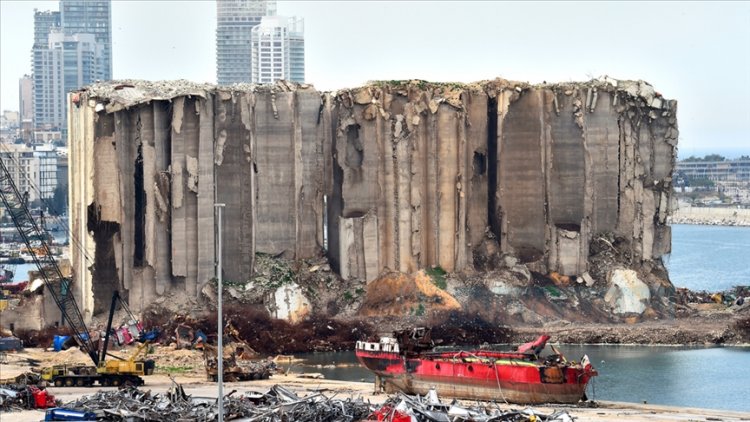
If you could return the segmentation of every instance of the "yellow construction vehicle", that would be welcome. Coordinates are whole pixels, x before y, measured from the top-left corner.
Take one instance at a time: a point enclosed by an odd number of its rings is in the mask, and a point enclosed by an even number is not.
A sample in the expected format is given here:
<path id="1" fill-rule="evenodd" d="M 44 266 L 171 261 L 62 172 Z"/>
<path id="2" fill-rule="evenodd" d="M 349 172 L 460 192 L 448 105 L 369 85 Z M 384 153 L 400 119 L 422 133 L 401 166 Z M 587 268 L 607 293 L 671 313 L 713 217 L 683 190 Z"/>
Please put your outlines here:
<path id="1" fill-rule="evenodd" d="M 114 313 L 118 303 L 126 310 L 131 318 L 135 318 L 116 290 L 113 295 L 104 341 L 101 350 L 95 345 L 72 293 L 71 280 L 63 275 L 46 240 L 48 237 L 45 231 L 41 230 L 29 211 L 23 196 L 18 190 L 4 161 L 0 159 L 0 196 L 9 214 L 25 245 L 25 250 L 30 254 L 49 293 L 61 311 L 61 323 L 67 324 L 80 348 L 93 360 L 95 366 L 81 365 L 59 365 L 42 369 L 42 379 L 57 386 L 83 386 L 92 385 L 97 382 L 102 386 L 127 384 L 136 385 L 144 384 L 141 376 L 152 374 L 155 366 L 152 360 L 138 360 L 139 356 L 149 342 L 139 328 L 138 334 L 144 342 L 130 358 L 122 358 L 108 354 L 107 351 Z M 107 361 L 107 356 L 115 358 Z"/>

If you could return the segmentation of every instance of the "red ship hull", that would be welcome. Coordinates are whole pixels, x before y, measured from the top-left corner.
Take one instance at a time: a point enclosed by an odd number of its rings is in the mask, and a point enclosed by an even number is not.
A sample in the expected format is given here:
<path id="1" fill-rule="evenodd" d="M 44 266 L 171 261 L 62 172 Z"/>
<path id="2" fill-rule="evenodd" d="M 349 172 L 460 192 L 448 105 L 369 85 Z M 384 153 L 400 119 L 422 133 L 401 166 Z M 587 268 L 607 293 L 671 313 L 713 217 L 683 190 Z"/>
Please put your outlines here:
<path id="1" fill-rule="evenodd" d="M 408 394 L 426 394 L 433 387 L 439 395 L 464 399 L 507 402 L 523 404 L 558 403 L 575 403 L 585 397 L 585 390 L 589 379 L 598 374 L 588 365 L 584 366 L 566 361 L 547 365 L 533 355 L 514 352 L 479 351 L 445 352 L 439 353 L 429 352 L 407 357 L 397 352 L 367 350 L 366 345 L 378 344 L 361 342 L 356 349 L 356 355 L 360 363 L 375 373 L 387 391 L 400 390 Z"/>

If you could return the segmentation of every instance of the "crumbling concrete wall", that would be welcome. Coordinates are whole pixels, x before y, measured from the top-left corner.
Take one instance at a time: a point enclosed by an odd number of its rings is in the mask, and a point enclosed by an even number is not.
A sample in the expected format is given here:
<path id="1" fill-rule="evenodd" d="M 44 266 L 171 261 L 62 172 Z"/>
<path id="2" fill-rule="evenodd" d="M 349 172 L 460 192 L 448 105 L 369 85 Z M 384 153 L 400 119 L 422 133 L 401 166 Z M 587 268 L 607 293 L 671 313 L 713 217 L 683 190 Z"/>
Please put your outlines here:
<path id="1" fill-rule="evenodd" d="M 238 86 L 220 88 L 180 81 L 159 83 L 137 82 L 97 84 L 71 96 L 71 228 L 83 251 L 73 250 L 74 267 L 85 309 L 97 312 L 115 288 L 124 291 L 136 310 L 175 291 L 196 297 L 213 276 L 217 251 L 214 203 L 225 203 L 223 263 L 225 280 L 245 281 L 251 277 L 256 252 L 301 259 L 327 255 L 339 276 L 371 281 L 386 271 L 412 272 L 435 266 L 450 272 L 473 272 L 489 241 L 500 254 L 513 254 L 535 271 L 579 276 L 588 270 L 589 242 L 600 233 L 613 233 L 628 239 L 636 265 L 670 252 L 670 233 L 667 224 L 677 136 L 676 102 L 665 100 L 644 82 L 599 80 L 583 83 L 533 85 L 499 80 L 472 84 L 434 84 L 421 81 L 374 83 L 355 89 L 323 94 L 306 85 Z"/>
<path id="2" fill-rule="evenodd" d="M 87 254 L 73 247 L 77 283 L 83 290 L 84 307 L 94 314 L 103 310 L 113 290 L 123 291 L 136 311 L 157 299 L 179 291 L 194 299 L 214 276 L 217 249 L 215 203 L 225 203 L 223 235 L 224 279 L 244 282 L 252 275 L 254 253 L 285 254 L 294 259 L 320 255 L 324 251 L 324 142 L 331 134 L 319 124 L 324 98 L 315 90 L 283 85 L 222 90 L 215 87 L 181 82 L 161 83 L 138 83 L 100 84 L 71 96 L 71 163 L 72 228 Z"/>

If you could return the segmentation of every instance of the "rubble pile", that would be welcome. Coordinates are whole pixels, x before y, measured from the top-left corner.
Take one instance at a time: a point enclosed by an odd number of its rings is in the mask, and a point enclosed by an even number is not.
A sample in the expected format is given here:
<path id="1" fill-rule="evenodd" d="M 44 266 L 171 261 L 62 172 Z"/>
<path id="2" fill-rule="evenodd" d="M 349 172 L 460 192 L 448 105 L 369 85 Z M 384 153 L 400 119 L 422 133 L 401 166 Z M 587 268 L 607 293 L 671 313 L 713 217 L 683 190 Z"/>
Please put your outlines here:
<path id="1" fill-rule="evenodd" d="M 154 421 L 177 420 L 211 421 L 217 419 L 218 405 L 217 400 L 188 396 L 180 385 L 175 383 L 167 394 L 154 394 L 134 388 L 128 388 L 115 391 L 102 391 L 65 404 L 64 407 L 72 410 L 92 412 L 99 418 L 114 421 Z M 234 390 L 224 397 L 224 416 L 226 421 L 245 417 L 255 421 L 361 421 L 371 413 L 370 405 L 361 399 L 335 399 L 320 393 L 316 393 L 301 397 L 283 386 L 276 385 L 266 392 L 248 392 L 243 395 L 234 396 Z"/>
<path id="2" fill-rule="evenodd" d="M 66 325 L 61 327 L 46 327 L 40 330 L 20 329 L 15 330 L 14 334 L 23 342 L 24 347 L 43 347 L 41 348 L 52 347 L 53 339 L 56 335 L 71 335 L 70 329 Z"/>
<path id="3" fill-rule="evenodd" d="M 317 351 L 352 350 L 356 341 L 366 338 L 374 333 L 373 326 L 363 321 L 343 321 L 322 315 L 310 315 L 297 324 L 292 324 L 287 321 L 270 317 L 266 311 L 235 305 L 224 306 L 223 317 L 225 321 L 231 321 L 236 331 L 237 340 L 250 346 L 255 351 L 261 354 L 284 354 Z M 188 326 L 195 331 L 199 330 L 205 333 L 217 333 L 215 313 L 206 312 L 196 316 L 176 314 L 166 318 L 168 314 L 153 306 L 144 313 L 144 323 L 150 326 L 162 326 L 167 333 L 173 333 L 178 324 Z M 216 338 L 209 335 L 208 342 L 213 344 Z"/>
<path id="4" fill-rule="evenodd" d="M 425 396 L 412 396 L 401 393 L 388 399 L 385 404 L 373 413 L 374 418 L 369 419 L 379 421 L 384 420 L 396 422 L 440 422 L 463 421 L 481 422 L 502 421 L 517 422 L 524 421 L 551 422 L 555 421 L 562 422 L 571 422 L 575 419 L 566 411 L 559 410 L 549 414 L 539 413 L 530 408 L 522 410 L 503 410 L 493 404 L 468 406 L 462 406 L 455 400 L 449 404 L 441 402 L 435 390 L 431 389 Z"/>
<path id="5" fill-rule="evenodd" d="M 368 284 L 365 298 L 358 314 L 362 316 L 387 315 L 413 315 L 420 316 L 435 311 L 449 311 L 462 308 L 457 300 L 444 290 L 439 287 L 424 271 L 419 271 L 415 274 L 411 275 L 393 272 L 385 274 Z M 446 287 L 443 282 L 442 288 Z"/>
<path id="6" fill-rule="evenodd" d="M 467 345 L 508 343 L 513 333 L 512 329 L 503 325 L 501 321 L 489 321 L 478 315 L 473 315 L 459 311 L 451 311 L 451 312 L 436 314 L 432 316 L 430 322 L 432 338 L 443 340 L 442 345 Z"/>
<path id="7" fill-rule="evenodd" d="M 687 305 L 691 303 L 712 303 L 742 306 L 746 300 L 750 300 L 750 286 L 736 286 L 731 289 L 720 292 L 694 291 L 686 288 L 677 288 L 675 292 L 675 303 L 682 305 Z"/>

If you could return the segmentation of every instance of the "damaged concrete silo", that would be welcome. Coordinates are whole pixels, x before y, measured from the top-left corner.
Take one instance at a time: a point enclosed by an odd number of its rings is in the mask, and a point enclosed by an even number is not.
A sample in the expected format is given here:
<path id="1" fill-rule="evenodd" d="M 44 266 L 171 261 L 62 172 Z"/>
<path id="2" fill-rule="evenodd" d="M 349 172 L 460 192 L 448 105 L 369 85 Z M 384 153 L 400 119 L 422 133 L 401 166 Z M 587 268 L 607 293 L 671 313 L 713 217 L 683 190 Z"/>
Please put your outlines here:
<path id="1" fill-rule="evenodd" d="M 196 297 L 214 276 L 215 246 L 214 202 L 226 203 L 224 237 L 225 279 L 241 281 L 250 279 L 257 252 L 301 260 L 326 254 L 340 276 L 371 281 L 386 271 L 412 272 L 437 265 L 449 272 L 480 272 L 504 254 L 514 254 L 536 271 L 578 276 L 589 270 L 589 242 L 601 232 L 627 237 L 636 266 L 670 252 L 670 233 L 666 221 L 677 137 L 676 102 L 665 100 L 646 83 L 610 80 L 536 86 L 500 80 L 470 84 L 434 84 L 421 81 L 374 83 L 354 89 L 322 94 L 309 86 L 291 85 L 218 87 L 180 82 L 131 82 L 98 84 L 70 96 L 71 231 L 84 248 L 72 248 L 74 266 L 85 309 L 97 313 L 113 289 L 126 290 L 132 307 L 139 309 L 172 293 Z"/>

